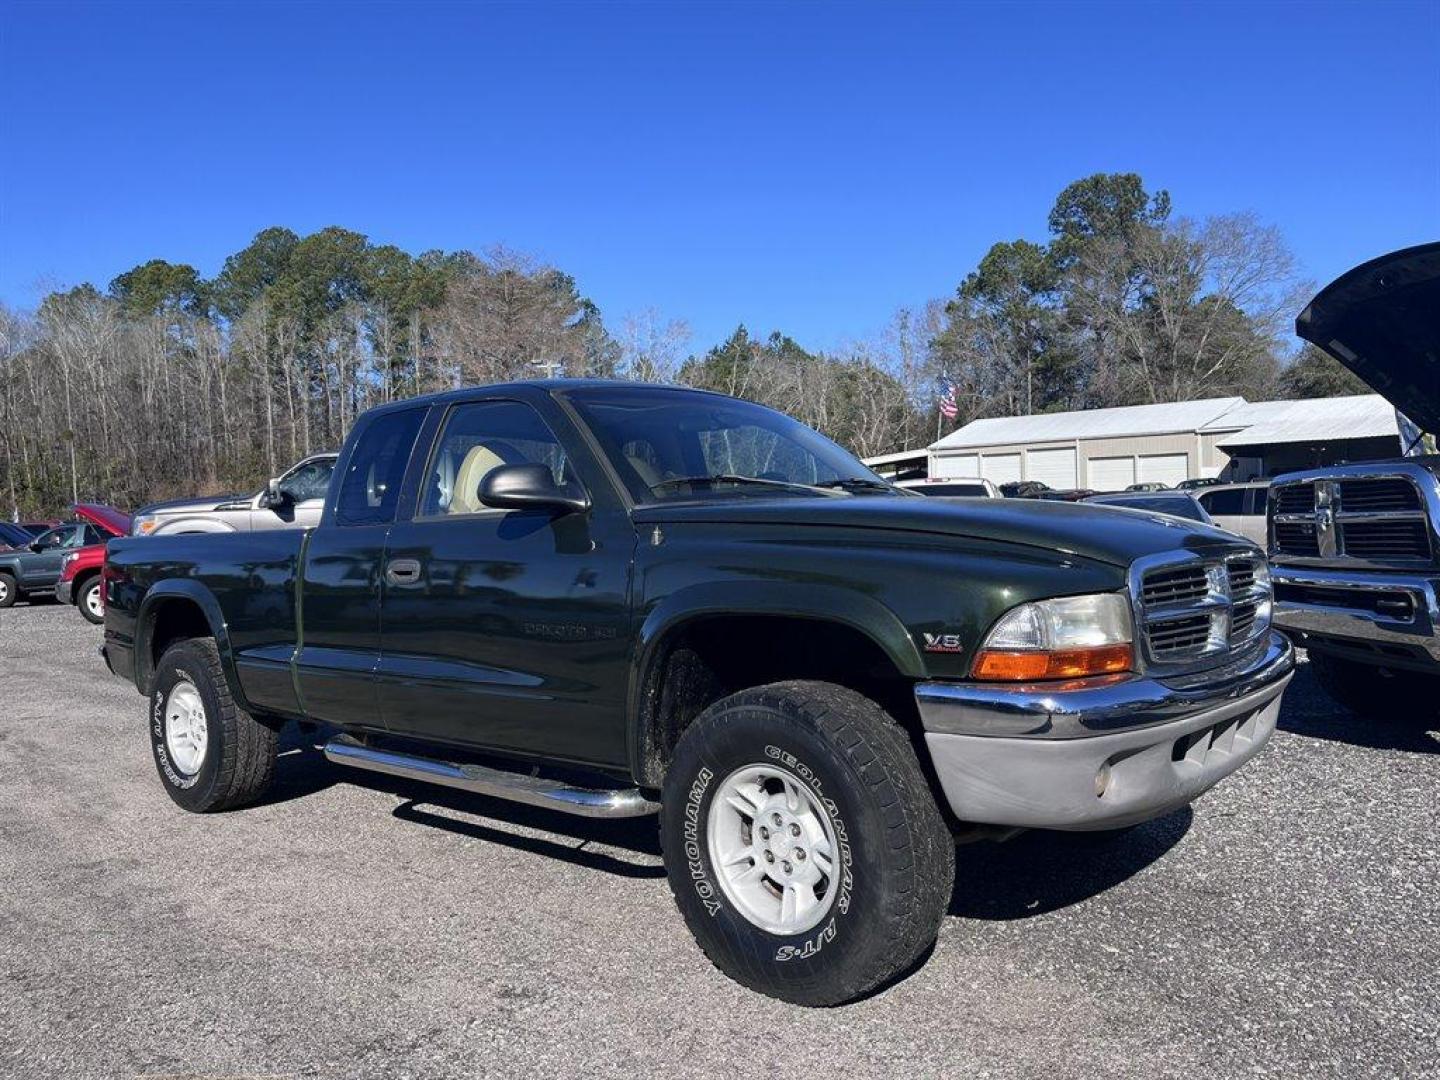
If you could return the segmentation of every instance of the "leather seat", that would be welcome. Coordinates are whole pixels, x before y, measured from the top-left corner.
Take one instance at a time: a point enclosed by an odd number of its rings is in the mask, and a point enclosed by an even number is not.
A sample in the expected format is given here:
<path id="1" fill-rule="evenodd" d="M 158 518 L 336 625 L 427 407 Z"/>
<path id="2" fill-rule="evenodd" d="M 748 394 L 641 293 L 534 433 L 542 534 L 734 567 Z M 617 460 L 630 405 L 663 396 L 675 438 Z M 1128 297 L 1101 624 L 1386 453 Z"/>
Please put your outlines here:
<path id="1" fill-rule="evenodd" d="M 485 508 L 478 496 L 478 488 L 485 475 L 493 469 L 507 463 L 495 452 L 484 444 L 474 446 L 467 452 L 458 471 L 452 496 L 447 514 L 466 514 L 479 512 Z"/>

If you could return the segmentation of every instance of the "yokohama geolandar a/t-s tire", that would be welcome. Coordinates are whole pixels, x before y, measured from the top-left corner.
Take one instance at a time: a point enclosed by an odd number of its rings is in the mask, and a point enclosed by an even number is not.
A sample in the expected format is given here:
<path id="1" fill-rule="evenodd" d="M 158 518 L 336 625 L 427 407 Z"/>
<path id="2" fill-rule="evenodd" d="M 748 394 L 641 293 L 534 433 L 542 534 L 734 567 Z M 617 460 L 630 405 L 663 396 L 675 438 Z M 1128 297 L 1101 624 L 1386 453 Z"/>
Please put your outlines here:
<path id="1" fill-rule="evenodd" d="M 1319 683 L 1331 698 L 1358 717 L 1379 720 L 1418 717 L 1429 718 L 1440 714 L 1440 678 L 1409 671 L 1387 669 L 1380 666 L 1330 656 L 1312 651 L 1308 658 Z"/>
<path id="2" fill-rule="evenodd" d="M 913 964 L 936 939 L 953 888 L 955 846 L 904 731 L 878 705 L 857 693 L 831 684 L 795 681 L 749 689 L 712 704 L 684 733 L 665 779 L 661 840 L 670 884 L 681 913 L 704 951 L 720 970 L 747 987 L 788 1002 L 816 1007 L 845 1003 L 881 985 Z"/>
<path id="3" fill-rule="evenodd" d="M 273 781 L 277 751 L 276 729 L 251 717 L 232 701 L 214 640 L 194 637 L 169 646 L 150 678 L 148 725 L 153 754 L 161 780 L 172 799 L 182 808 L 196 813 L 235 808 L 258 799 Z"/>

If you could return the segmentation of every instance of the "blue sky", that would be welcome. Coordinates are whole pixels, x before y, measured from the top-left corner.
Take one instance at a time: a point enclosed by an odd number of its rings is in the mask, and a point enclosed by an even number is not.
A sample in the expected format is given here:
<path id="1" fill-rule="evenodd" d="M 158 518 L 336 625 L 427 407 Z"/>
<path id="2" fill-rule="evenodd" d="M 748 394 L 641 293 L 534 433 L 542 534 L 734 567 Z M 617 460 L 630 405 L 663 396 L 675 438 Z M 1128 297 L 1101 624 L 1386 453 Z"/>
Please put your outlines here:
<path id="1" fill-rule="evenodd" d="M 0 1 L 0 301 L 33 307 L 45 287 L 109 279 L 152 256 L 192 263 L 207 275 L 262 227 L 280 223 L 302 232 L 336 223 L 412 250 L 508 245 L 569 270 L 612 322 L 647 307 L 690 322 L 701 350 L 741 322 L 822 348 L 879 331 L 896 308 L 949 294 L 994 240 L 1043 237 L 1052 198 L 1069 181 L 1096 171 L 1133 171 L 1171 191 L 1177 213 L 1197 216 L 1246 209 L 1281 227 L 1308 275 L 1321 283 L 1359 260 L 1440 235 L 1440 2 L 1344 4 L 639 4 L 77 4 Z"/>

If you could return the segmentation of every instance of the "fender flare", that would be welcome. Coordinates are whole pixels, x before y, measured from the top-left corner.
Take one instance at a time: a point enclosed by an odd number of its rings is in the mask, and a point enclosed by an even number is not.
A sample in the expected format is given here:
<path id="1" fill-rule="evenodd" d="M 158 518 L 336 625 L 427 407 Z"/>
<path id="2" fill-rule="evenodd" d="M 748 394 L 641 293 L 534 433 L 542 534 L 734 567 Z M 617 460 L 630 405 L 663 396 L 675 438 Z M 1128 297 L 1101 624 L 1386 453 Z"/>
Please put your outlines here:
<path id="1" fill-rule="evenodd" d="M 632 773 L 637 782 L 645 783 L 648 743 L 646 694 L 660 664 L 668 654 L 668 642 L 687 625 L 712 616 L 780 616 L 845 626 L 873 642 L 903 676 L 919 680 L 926 676 L 925 665 L 911 634 L 896 614 L 879 601 L 856 590 L 810 583 L 791 585 L 771 580 L 703 582 L 674 591 L 648 612 L 637 633 L 627 697 L 627 750 Z"/>
<path id="2" fill-rule="evenodd" d="M 143 695 L 154 665 L 151 658 L 154 627 L 159 610 L 168 602 L 181 601 L 192 603 L 202 612 L 216 645 L 232 698 L 243 709 L 250 711 L 239 680 L 225 616 L 214 594 L 200 582 L 185 578 L 172 578 L 159 581 L 146 593 L 136 617 L 135 647 L 135 684 Z"/>
<path id="3" fill-rule="evenodd" d="M 153 536 L 171 535 L 232 533 L 240 531 L 229 524 L 214 519 L 203 513 L 198 512 L 192 515 L 181 516 L 165 522 L 148 535 Z"/>

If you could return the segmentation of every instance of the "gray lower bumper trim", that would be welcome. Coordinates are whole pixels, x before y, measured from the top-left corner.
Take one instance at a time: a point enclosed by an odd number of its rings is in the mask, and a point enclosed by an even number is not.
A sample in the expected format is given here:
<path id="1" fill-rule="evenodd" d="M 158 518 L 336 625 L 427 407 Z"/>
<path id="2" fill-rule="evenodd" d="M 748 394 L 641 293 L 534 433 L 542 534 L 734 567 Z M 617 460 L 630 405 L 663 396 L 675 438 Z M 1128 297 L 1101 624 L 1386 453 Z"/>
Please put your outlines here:
<path id="1" fill-rule="evenodd" d="M 1293 648 L 1283 635 L 1271 634 L 1261 654 L 1201 685 L 1165 683 L 1145 678 L 1082 681 L 1071 685 L 1002 687 L 967 684 L 925 684 L 917 689 L 926 741 L 937 776 L 953 812 L 963 821 L 993 825 L 1078 830 L 1117 828 L 1152 818 L 1190 802 L 1257 753 L 1274 731 L 1284 690 L 1293 674 Z"/>

